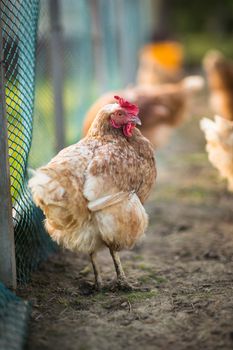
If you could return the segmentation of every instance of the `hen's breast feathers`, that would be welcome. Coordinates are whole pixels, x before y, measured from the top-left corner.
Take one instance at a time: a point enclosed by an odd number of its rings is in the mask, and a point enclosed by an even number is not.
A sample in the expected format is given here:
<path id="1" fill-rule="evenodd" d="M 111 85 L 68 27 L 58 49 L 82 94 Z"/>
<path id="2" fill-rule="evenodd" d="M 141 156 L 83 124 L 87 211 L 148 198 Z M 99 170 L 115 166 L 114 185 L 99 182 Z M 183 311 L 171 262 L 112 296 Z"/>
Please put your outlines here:
<path id="1" fill-rule="evenodd" d="M 114 195 L 118 193 L 129 193 L 135 190 L 142 203 L 146 198 L 154 182 L 156 173 L 153 151 L 148 141 L 142 137 L 141 141 L 136 151 L 133 137 L 131 143 L 124 139 L 120 141 L 104 142 L 99 140 L 86 138 L 78 143 L 65 149 L 52 159 L 48 165 L 40 168 L 36 176 L 31 179 L 29 184 L 36 199 L 37 204 L 45 203 L 50 204 L 57 202 L 57 204 L 66 201 L 81 201 L 82 205 L 84 201 L 91 202 L 104 197 Z M 105 207 L 108 203 L 112 205 L 116 198 L 110 200 L 110 197 L 104 200 Z M 118 194 L 118 202 L 122 196 Z"/>
<path id="2" fill-rule="evenodd" d="M 135 148 L 134 140 L 128 141 L 125 139 L 118 142 L 109 142 L 104 144 L 95 151 L 95 154 L 87 169 L 84 188 L 84 196 L 90 201 L 95 200 L 104 196 L 121 192 L 128 192 L 135 191 L 143 204 L 144 200 L 145 201 L 155 180 L 156 173 L 155 168 L 155 163 L 153 150 L 148 141 L 142 136 L 141 143 L 137 145 L 138 149 Z"/>

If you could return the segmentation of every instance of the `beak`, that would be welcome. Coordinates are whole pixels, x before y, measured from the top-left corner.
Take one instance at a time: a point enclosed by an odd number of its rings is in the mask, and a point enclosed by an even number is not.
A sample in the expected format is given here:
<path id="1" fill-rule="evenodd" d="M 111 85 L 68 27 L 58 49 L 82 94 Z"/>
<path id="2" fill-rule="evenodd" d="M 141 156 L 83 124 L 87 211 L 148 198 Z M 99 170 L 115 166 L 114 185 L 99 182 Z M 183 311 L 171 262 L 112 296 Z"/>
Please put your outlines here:
<path id="1" fill-rule="evenodd" d="M 129 120 L 132 122 L 136 125 L 142 125 L 140 118 L 137 116 L 133 117 Z"/>

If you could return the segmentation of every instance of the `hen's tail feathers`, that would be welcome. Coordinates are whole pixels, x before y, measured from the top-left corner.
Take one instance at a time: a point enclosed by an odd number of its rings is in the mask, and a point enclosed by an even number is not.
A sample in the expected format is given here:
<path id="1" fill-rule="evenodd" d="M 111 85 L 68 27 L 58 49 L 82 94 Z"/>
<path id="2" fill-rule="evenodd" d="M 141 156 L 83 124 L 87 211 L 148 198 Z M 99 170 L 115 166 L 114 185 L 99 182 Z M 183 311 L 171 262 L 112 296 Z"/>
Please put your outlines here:
<path id="1" fill-rule="evenodd" d="M 213 120 L 206 118 L 201 119 L 200 123 L 200 127 L 202 131 L 204 131 L 207 141 L 220 141 L 220 139 L 226 143 L 229 143 L 226 141 L 231 141 L 233 136 L 233 122 L 230 121 L 217 115 L 216 115 L 214 119 L 215 120 Z"/>
<path id="2" fill-rule="evenodd" d="M 56 204 L 56 206 L 59 206 L 59 202 L 61 202 L 64 197 L 65 191 L 65 190 L 57 181 L 53 179 L 48 175 L 40 171 L 36 171 L 34 175 L 29 181 L 28 185 L 31 190 L 34 201 L 36 205 L 41 207 L 42 209 L 45 205 L 52 204 Z"/>
<path id="3" fill-rule="evenodd" d="M 205 133 L 205 138 L 206 136 L 207 141 L 219 141 L 218 133 L 218 129 L 217 129 L 215 121 L 212 120 L 208 118 L 202 118 L 200 122 L 200 126 L 201 130 Z"/>
<path id="4" fill-rule="evenodd" d="M 182 86 L 185 91 L 189 93 L 196 92 L 197 92 L 203 89 L 205 82 L 203 77 L 196 75 L 192 75 L 194 76 L 191 76 L 184 78 L 182 82 Z"/>
<path id="5" fill-rule="evenodd" d="M 213 166 L 219 170 L 220 176 L 228 180 L 228 189 L 233 192 L 233 123 L 219 116 L 215 116 L 215 120 L 212 120 L 205 118 L 201 120 L 200 125 L 201 129 L 204 131 L 207 142 L 206 149 L 208 153 L 208 157 Z"/>

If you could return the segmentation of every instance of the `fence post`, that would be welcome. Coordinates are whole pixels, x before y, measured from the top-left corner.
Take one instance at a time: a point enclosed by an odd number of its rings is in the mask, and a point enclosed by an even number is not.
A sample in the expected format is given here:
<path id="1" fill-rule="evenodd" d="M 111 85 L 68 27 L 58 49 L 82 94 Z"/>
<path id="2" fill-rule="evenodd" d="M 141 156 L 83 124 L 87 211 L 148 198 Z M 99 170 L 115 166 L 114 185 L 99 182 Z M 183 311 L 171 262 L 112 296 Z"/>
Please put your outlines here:
<path id="1" fill-rule="evenodd" d="M 51 57 L 51 65 L 53 86 L 54 102 L 54 118 L 56 138 L 56 152 L 60 151 L 65 145 L 65 134 L 64 111 L 63 95 L 64 75 L 64 58 L 63 51 L 62 32 L 60 4 L 60 0 L 49 0 L 50 27 L 51 29 L 50 39 Z"/>
<path id="2" fill-rule="evenodd" d="M 122 78 L 122 82 L 124 87 L 130 84 L 134 83 L 133 70 L 134 72 L 134 64 L 132 61 L 133 54 L 132 53 L 132 49 L 129 42 L 128 33 L 126 32 L 127 28 L 126 24 L 128 20 L 129 22 L 128 16 L 130 15 L 127 10 L 129 10 L 129 2 L 126 4 L 124 0 L 118 0 L 118 5 L 117 14 L 119 22 L 118 30 L 119 44 L 119 49 L 120 67 L 120 71 Z M 138 4 L 138 1 L 134 0 L 134 6 Z M 138 56 L 134 56 L 136 61 Z"/>
<path id="3" fill-rule="evenodd" d="M 8 136 L 7 127 L 6 110 L 5 87 L 4 56 L 2 34 L 2 26 L 1 15 L 0 18 L 0 280 L 7 286 L 16 289 L 16 274 L 15 251 L 13 224 L 12 213 L 12 206 L 10 188 L 10 175 L 8 145 Z"/>

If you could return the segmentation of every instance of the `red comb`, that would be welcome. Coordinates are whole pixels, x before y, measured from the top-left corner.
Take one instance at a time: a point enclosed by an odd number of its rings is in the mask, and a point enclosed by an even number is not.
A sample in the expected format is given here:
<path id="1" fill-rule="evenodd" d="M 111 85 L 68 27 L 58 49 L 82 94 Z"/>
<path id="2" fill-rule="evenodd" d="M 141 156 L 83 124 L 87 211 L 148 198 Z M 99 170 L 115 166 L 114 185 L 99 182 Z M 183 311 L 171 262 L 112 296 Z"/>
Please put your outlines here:
<path id="1" fill-rule="evenodd" d="M 117 101 L 119 105 L 127 111 L 127 113 L 135 116 L 138 115 L 139 111 L 139 109 L 137 105 L 133 104 L 132 104 L 126 100 L 118 96 L 114 96 L 114 97 Z"/>

